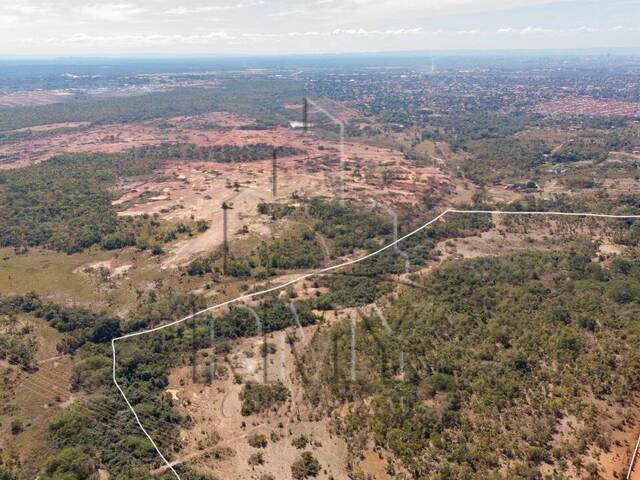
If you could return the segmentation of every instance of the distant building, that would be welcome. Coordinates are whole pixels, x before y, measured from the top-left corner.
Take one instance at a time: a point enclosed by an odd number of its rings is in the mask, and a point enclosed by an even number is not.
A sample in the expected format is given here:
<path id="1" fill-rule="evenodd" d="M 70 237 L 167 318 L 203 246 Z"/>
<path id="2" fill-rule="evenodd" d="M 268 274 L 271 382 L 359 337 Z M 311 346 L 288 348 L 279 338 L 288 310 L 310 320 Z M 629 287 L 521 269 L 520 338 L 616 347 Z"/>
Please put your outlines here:
<path id="1" fill-rule="evenodd" d="M 289 124 L 291 129 L 300 129 L 305 127 L 305 126 L 304 122 L 300 121 L 290 121 Z M 309 128 L 313 127 L 313 124 L 309 123 L 307 123 L 307 128 Z"/>

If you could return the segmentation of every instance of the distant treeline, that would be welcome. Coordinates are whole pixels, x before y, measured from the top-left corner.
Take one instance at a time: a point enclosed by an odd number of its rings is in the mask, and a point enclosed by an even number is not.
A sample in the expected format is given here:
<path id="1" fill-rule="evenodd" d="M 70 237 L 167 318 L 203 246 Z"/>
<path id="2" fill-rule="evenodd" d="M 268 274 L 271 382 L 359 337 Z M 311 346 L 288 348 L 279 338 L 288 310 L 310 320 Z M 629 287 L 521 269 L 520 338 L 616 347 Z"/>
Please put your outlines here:
<path id="1" fill-rule="evenodd" d="M 77 101 L 30 107 L 12 108 L 0 108 L 0 131 L 54 123 L 84 121 L 99 124 L 134 122 L 185 115 L 196 115 L 216 111 L 229 111 L 252 117 L 261 123 L 271 125 L 284 123 L 288 118 L 287 113 L 281 105 L 304 97 L 302 83 L 288 80 L 256 79 L 234 79 L 217 88 L 183 88 L 172 91 L 120 98 L 115 98 L 93 101 Z"/>
<path id="2" fill-rule="evenodd" d="M 220 103 L 215 90 L 195 89 L 185 89 L 171 92 L 150 94 L 148 95 L 83 102 L 68 102 L 32 107 L 10 108 L 0 109 L 0 131 L 53 123 L 84 121 L 95 123 L 119 123 L 141 121 L 170 116 L 205 113 L 219 109 Z"/>
<path id="3" fill-rule="evenodd" d="M 135 155 L 144 158 L 159 160 L 194 160 L 225 163 L 239 163 L 270 159 L 276 151 L 277 157 L 283 157 L 302 154 L 304 150 L 286 146 L 276 146 L 265 143 L 257 143 L 239 146 L 230 144 L 205 147 L 192 144 L 166 144 L 145 146 L 135 149 Z"/>
<path id="4" fill-rule="evenodd" d="M 632 151 L 640 146 L 640 141 L 636 130 L 629 128 L 619 128 L 612 131 L 605 131 L 589 130 L 583 133 L 560 148 L 552 155 L 555 162 L 563 163 L 589 160 L 595 162 L 601 162 L 607 159 L 611 151 Z"/>
<path id="5" fill-rule="evenodd" d="M 605 168 L 600 164 L 609 158 L 612 151 L 632 152 L 640 146 L 636 128 L 618 128 L 614 130 L 586 130 L 570 137 L 556 148 L 552 149 L 552 142 L 539 139 L 529 139 L 512 135 L 503 137 L 487 138 L 471 143 L 462 144 L 461 148 L 468 152 L 469 156 L 462 165 L 462 170 L 466 177 L 480 184 L 497 183 L 517 179 L 521 180 L 537 179 L 555 164 L 567 164 L 586 161 L 592 163 L 599 176 L 606 178 Z M 628 166 L 635 177 L 635 167 Z M 565 169 L 569 166 L 561 165 L 559 169 Z"/>
<path id="6" fill-rule="evenodd" d="M 31 130 L 24 130 L 0 132 L 0 145 L 45 138 L 80 131 L 88 127 L 80 126 L 78 127 L 64 127 L 49 129 L 41 131 Z"/>

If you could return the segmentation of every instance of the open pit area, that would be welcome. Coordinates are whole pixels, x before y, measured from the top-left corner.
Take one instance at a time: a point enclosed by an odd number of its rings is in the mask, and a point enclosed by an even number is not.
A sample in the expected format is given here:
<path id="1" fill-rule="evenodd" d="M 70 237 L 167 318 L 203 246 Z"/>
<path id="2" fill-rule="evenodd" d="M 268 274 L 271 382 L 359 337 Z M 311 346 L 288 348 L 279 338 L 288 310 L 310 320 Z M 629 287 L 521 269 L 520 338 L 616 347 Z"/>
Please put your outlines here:
<path id="1" fill-rule="evenodd" d="M 417 203 L 428 193 L 449 193 L 455 189 L 449 176 L 437 166 L 414 166 L 400 153 L 391 149 L 349 142 L 344 145 L 344 163 L 340 164 L 340 143 L 317 138 L 313 135 L 285 128 L 254 131 L 234 129 L 223 132 L 217 130 L 194 133 L 190 129 L 176 137 L 183 141 L 197 141 L 199 146 L 230 145 L 238 146 L 261 143 L 298 148 L 306 153 L 277 159 L 277 196 L 273 196 L 273 168 L 271 159 L 242 163 L 227 163 L 184 161 L 169 161 L 149 179 L 118 185 L 120 196 L 113 204 L 117 206 L 127 205 L 118 215 L 158 214 L 164 220 L 192 219 L 208 221 L 212 228 L 175 246 L 163 262 L 164 267 L 182 266 L 197 256 L 213 250 L 222 243 L 222 203 L 226 202 L 234 208 L 229 211 L 229 232 L 231 237 L 245 225 L 251 233 L 266 234 L 269 230 L 256 211 L 260 202 L 287 202 L 293 195 L 306 196 L 320 196 L 351 199 L 362 202 L 374 201 L 388 204 Z M 187 124 L 194 119 L 181 119 Z"/>

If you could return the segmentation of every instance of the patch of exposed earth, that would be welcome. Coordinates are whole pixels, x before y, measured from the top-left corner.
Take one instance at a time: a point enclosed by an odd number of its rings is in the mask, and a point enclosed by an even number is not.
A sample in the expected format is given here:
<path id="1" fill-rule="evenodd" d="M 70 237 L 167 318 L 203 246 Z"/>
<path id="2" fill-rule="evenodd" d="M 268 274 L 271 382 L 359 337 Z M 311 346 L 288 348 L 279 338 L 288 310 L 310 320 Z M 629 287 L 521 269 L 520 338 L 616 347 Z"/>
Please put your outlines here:
<path id="1" fill-rule="evenodd" d="M 86 264 L 74 269 L 73 273 L 90 276 L 94 276 L 113 279 L 125 276 L 133 266 L 130 264 L 114 266 L 114 260 L 112 259 L 96 262 Z"/>
<path id="2" fill-rule="evenodd" d="M 291 465 L 303 451 L 310 451 L 320 462 L 322 469 L 318 479 L 346 478 L 347 444 L 333 432 L 329 419 L 318 415 L 302 401 L 302 388 L 296 380 L 296 358 L 309 342 L 316 326 L 297 331 L 298 338 L 293 347 L 287 341 L 287 335 L 293 334 L 292 330 L 269 334 L 267 341 L 276 350 L 266 356 L 266 364 L 261 353 L 262 338 L 243 339 L 234 344 L 232 352 L 225 357 L 218 356 L 216 362 L 219 373 L 211 386 L 192 382 L 192 371 L 190 366 L 174 369 L 170 375 L 167 392 L 177 399 L 178 409 L 184 414 L 190 415 L 196 426 L 181 431 L 181 442 L 185 447 L 176 461 L 186 463 L 204 473 L 211 473 L 221 478 L 250 479 L 269 473 L 276 479 L 291 479 Z M 267 382 L 281 381 L 292 393 L 285 403 L 262 413 L 245 416 L 241 414 L 241 401 L 239 395 L 243 386 L 234 381 L 234 376 L 242 377 L 244 381 L 265 381 L 265 364 Z M 248 438 L 256 434 L 264 434 L 268 440 L 266 448 L 255 448 L 249 445 Z M 264 464 L 253 466 L 248 463 L 250 456 L 260 451 L 264 457 Z M 292 445 L 292 440 L 303 435 L 311 442 L 301 450 Z M 207 368 L 203 361 L 211 355 L 210 349 L 204 358 L 199 351 L 200 369 Z"/>
<path id="3" fill-rule="evenodd" d="M 0 158 L 3 158 L 0 169 L 8 169 L 19 168 L 46 160 L 55 155 L 63 153 L 116 153 L 147 145 L 190 143 L 202 146 L 235 143 L 227 139 L 230 129 L 251 125 L 254 121 L 226 112 L 214 112 L 207 114 L 190 117 L 174 117 L 161 121 L 121 124 L 100 125 L 41 138 L 28 139 L 0 145 Z M 76 124 L 53 124 L 27 128 L 20 130 L 43 131 L 56 129 L 65 126 L 86 127 L 86 122 Z M 252 143 L 250 139 L 257 136 L 255 131 L 247 130 L 234 130 L 238 141 Z"/>

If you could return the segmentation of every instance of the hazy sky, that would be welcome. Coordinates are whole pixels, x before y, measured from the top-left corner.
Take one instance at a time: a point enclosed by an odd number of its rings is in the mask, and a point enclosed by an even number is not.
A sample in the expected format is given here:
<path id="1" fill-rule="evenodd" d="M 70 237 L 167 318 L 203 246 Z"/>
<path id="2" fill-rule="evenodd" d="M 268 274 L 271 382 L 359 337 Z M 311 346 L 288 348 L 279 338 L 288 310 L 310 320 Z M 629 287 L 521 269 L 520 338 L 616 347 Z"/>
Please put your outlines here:
<path id="1" fill-rule="evenodd" d="M 306 53 L 449 49 L 480 49 L 640 47 L 640 0 L 268 0 L 72 0 L 0 0 L 0 56 L 183 54 L 277 53 Z"/>

